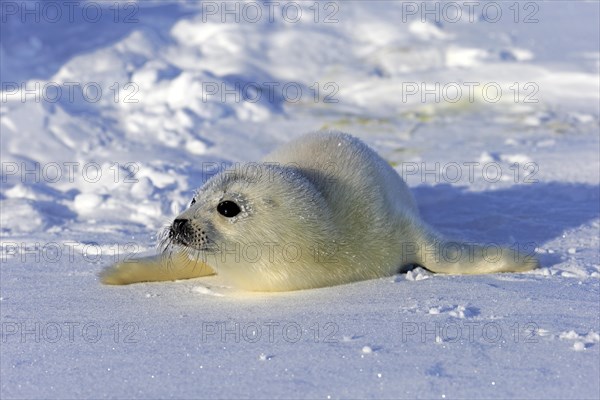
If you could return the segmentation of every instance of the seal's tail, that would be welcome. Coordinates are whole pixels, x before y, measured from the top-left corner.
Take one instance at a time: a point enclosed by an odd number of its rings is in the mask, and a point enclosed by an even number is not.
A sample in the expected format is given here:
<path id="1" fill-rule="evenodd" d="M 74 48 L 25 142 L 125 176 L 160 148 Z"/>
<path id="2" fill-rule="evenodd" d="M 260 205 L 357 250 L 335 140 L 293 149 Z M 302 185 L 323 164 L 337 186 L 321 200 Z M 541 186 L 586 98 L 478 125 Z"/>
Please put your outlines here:
<path id="1" fill-rule="evenodd" d="M 524 246 L 518 249 L 507 248 L 491 243 L 487 245 L 444 240 L 436 235 L 431 235 L 427 245 L 424 249 L 420 249 L 417 263 L 433 272 L 452 274 L 484 274 L 502 272 L 521 272 L 531 270 L 539 267 L 539 261 L 532 255 L 534 248 L 528 249 Z"/>

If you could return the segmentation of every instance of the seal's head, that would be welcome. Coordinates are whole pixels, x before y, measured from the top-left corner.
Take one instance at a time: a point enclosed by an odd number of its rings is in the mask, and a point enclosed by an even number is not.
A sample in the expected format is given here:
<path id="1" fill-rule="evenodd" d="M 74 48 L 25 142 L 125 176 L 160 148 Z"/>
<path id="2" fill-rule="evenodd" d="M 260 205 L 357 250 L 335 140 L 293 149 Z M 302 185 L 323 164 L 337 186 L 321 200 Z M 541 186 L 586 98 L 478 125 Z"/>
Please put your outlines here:
<path id="1" fill-rule="evenodd" d="M 252 290 L 288 290 L 314 286 L 317 280 L 322 279 L 318 265 L 319 251 L 337 241 L 338 236 L 326 198 L 298 168 L 268 164 L 252 164 L 252 168 L 238 168 L 221 172 L 210 179 L 195 195 L 189 208 L 179 215 L 167 230 L 165 249 L 174 246 L 194 255 L 239 286 Z"/>

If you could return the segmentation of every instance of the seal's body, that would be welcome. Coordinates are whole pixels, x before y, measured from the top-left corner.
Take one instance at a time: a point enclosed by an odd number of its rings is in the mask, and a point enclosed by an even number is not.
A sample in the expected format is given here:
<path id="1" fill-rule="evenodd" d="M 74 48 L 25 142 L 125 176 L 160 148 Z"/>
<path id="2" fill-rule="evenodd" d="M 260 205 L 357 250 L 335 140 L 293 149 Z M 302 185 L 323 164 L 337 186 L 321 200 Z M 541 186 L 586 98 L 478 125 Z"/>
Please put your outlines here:
<path id="1" fill-rule="evenodd" d="M 418 264 L 434 272 L 457 274 L 475 274 L 525 271 L 537 267 L 537 261 L 529 256 L 523 256 L 506 248 L 488 247 L 444 240 L 420 219 L 414 199 L 402 178 L 380 157 L 360 140 L 344 133 L 312 133 L 291 142 L 265 157 L 263 163 L 215 175 L 202 187 L 189 208 L 177 217 L 165 234 L 164 255 L 119 264 L 104 271 L 101 278 L 105 284 L 124 284 L 142 281 L 168 280 L 207 275 L 215 272 L 231 283 L 244 289 L 264 291 L 283 291 L 328 286 L 392 275 L 405 266 Z"/>

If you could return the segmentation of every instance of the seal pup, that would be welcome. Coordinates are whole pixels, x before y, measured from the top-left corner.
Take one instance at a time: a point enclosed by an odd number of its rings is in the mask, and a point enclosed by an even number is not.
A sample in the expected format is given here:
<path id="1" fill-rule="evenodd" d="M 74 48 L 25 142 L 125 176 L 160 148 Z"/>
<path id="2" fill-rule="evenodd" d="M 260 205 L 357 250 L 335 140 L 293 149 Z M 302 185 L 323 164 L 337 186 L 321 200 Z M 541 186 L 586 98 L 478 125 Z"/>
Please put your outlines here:
<path id="1" fill-rule="evenodd" d="M 223 280 L 243 289 L 257 291 L 285 291 L 329 286 L 393 275 L 409 265 L 419 265 L 433 272 L 449 274 L 478 274 L 527 271 L 538 267 L 538 261 L 534 257 L 496 246 L 486 246 L 447 240 L 420 219 L 415 201 L 404 181 L 388 163 L 359 139 L 344 133 L 309 133 L 279 148 L 251 167 L 221 171 L 209 179 L 194 196 L 188 209 L 181 213 L 163 233 L 162 255 L 123 262 L 106 269 L 101 273 L 101 281 L 106 284 L 127 284 L 136 282 L 184 279 L 217 273 Z"/>

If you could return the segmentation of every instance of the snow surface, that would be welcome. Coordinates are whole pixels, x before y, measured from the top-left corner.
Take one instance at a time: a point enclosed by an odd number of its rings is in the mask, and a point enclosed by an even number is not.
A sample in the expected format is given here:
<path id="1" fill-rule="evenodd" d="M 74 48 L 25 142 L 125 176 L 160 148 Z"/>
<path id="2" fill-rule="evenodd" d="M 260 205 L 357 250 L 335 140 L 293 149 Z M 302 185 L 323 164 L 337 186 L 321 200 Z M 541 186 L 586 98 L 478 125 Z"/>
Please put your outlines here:
<path id="1" fill-rule="evenodd" d="M 223 24 L 221 2 L 160 2 L 104 2 L 100 20 L 93 22 L 96 3 L 77 2 L 71 19 L 66 5 L 60 18 L 41 6 L 39 23 L 19 6 L 34 9 L 35 2 L 2 2 L 0 49 L 1 86 L 0 119 L 2 158 L 0 307 L 2 328 L 0 398 L 600 398 L 600 266 L 599 3 L 579 1 L 527 2 L 514 3 L 496 1 L 483 17 L 481 3 L 470 17 L 462 1 L 462 17 L 454 23 L 450 8 L 438 22 L 430 15 L 421 20 L 423 2 L 321 2 L 316 18 L 314 2 L 301 3 L 303 15 L 298 23 L 282 17 L 283 3 L 275 7 L 272 23 L 263 2 L 246 2 L 263 10 L 256 23 L 251 8 L 237 23 L 231 15 Z M 205 163 L 254 161 L 287 140 L 316 129 L 338 129 L 360 136 L 401 172 L 413 190 L 425 220 L 444 233 L 477 242 L 527 245 L 536 249 L 543 268 L 529 273 L 482 276 L 441 276 L 419 268 L 397 276 L 336 287 L 280 294 L 240 293 L 214 277 L 186 281 L 114 287 L 100 285 L 96 273 L 116 259 L 154 251 L 157 230 L 188 205 L 195 189 L 205 180 Z M 206 95 L 207 85 L 251 84 L 279 83 L 273 94 L 252 102 Z M 465 91 L 457 102 L 408 95 L 408 90 L 437 83 L 449 90 L 460 85 Z M 496 103 L 480 88 L 491 81 L 504 93 Z M 280 90 L 288 82 L 303 90 L 299 102 Z M 498 165 L 503 176 L 491 180 L 484 167 Z M 442 167 L 458 164 L 463 176 L 458 180 Z M 467 82 L 479 83 L 470 100 L 466 95 Z M 34 85 L 48 90 L 37 102 Z M 495 8 L 503 14 L 492 23 Z"/>

